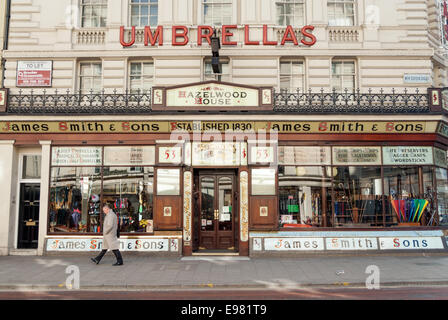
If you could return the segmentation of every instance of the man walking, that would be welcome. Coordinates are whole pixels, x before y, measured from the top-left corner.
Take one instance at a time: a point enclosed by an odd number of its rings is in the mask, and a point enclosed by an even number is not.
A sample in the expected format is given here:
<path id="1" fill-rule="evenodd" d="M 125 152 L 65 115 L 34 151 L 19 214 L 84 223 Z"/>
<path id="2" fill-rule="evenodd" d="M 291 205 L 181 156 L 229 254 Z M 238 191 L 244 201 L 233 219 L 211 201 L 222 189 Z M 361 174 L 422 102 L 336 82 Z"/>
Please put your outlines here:
<path id="1" fill-rule="evenodd" d="M 103 211 L 105 215 L 103 227 L 103 249 L 100 254 L 96 257 L 91 259 L 94 263 L 99 264 L 101 260 L 108 250 L 112 250 L 116 258 L 116 263 L 112 266 L 119 266 L 123 265 L 123 260 L 121 254 L 119 250 L 119 242 L 117 236 L 117 230 L 118 226 L 117 217 L 113 210 L 112 210 L 108 204 L 103 205 Z"/>

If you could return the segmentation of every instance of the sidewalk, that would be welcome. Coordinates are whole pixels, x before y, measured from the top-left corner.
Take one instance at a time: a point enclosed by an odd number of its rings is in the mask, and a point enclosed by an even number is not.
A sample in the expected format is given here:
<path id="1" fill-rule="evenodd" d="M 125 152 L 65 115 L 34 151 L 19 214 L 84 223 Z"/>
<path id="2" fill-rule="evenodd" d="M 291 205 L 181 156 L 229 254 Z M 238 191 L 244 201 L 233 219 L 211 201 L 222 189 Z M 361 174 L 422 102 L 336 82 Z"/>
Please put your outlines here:
<path id="1" fill-rule="evenodd" d="M 405 256 L 355 256 L 290 258 L 200 257 L 168 258 L 128 255 L 124 254 L 125 265 L 120 267 L 112 267 L 115 258 L 109 252 L 104 258 L 100 265 L 93 264 L 88 256 L 47 256 L 43 257 L 17 256 L 0 257 L 0 290 L 13 290 L 38 289 L 45 290 L 66 289 L 65 283 L 68 276 L 66 268 L 72 265 L 79 267 L 80 273 L 80 290 L 141 290 L 223 288 L 252 288 L 283 289 L 313 286 L 364 286 L 367 276 L 366 269 L 370 264 L 380 267 L 380 286 L 401 286 L 448 285 L 448 257 L 423 255 Z"/>

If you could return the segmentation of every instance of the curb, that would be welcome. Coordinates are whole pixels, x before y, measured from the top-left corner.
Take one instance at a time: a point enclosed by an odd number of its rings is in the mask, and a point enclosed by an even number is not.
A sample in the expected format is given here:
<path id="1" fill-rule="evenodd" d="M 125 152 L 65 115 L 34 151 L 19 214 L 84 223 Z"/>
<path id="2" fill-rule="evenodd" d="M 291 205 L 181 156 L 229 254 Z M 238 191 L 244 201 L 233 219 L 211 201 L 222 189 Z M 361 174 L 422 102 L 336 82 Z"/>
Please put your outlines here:
<path id="1" fill-rule="evenodd" d="M 213 290 L 256 290 L 263 289 L 269 291 L 288 291 L 299 290 L 307 288 L 332 289 L 340 288 L 355 289 L 366 289 L 366 283 L 334 282 L 336 283 L 307 283 L 291 285 L 274 284 L 269 286 L 257 284 L 238 285 L 228 284 L 208 284 L 186 285 L 158 285 L 154 286 L 146 285 L 126 285 L 122 286 L 112 285 L 90 286 L 85 286 L 78 289 L 74 289 L 66 288 L 62 285 L 56 286 L 34 285 L 0 285 L 0 291 L 6 292 L 21 291 L 39 291 L 43 292 L 56 291 L 64 292 L 62 291 L 166 291 Z M 436 286 L 441 287 L 448 286 L 448 281 L 424 281 L 404 282 L 388 282 L 380 284 L 380 289 L 400 287 L 425 287 Z"/>

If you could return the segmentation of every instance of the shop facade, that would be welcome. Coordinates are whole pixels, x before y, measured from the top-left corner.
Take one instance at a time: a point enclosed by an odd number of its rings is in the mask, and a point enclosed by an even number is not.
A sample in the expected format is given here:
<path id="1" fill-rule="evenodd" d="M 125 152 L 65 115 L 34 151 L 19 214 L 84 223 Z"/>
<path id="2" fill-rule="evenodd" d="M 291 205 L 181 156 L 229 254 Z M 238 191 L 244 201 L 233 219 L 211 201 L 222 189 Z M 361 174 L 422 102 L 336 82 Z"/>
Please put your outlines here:
<path id="1" fill-rule="evenodd" d="M 445 251 L 448 219 L 447 141 L 446 92 L 447 83 L 446 1 L 390 3 L 371 1 L 296 0 L 292 1 L 255 0 L 203 1 L 198 0 L 124 1 L 59 0 L 57 7 L 45 0 L 15 1 L 6 1 L 12 17 L 7 29 L 8 46 L 4 53 L 4 84 L 0 90 L 0 160 L 1 167 L 0 212 L 0 254 L 58 254 L 101 250 L 102 206 L 108 202 L 119 215 L 122 251 L 175 256 L 201 254 L 261 255 L 404 250 Z M 219 74 L 215 74 L 211 49 L 213 31 L 220 40 Z M 415 11 L 426 13 L 415 17 Z"/>

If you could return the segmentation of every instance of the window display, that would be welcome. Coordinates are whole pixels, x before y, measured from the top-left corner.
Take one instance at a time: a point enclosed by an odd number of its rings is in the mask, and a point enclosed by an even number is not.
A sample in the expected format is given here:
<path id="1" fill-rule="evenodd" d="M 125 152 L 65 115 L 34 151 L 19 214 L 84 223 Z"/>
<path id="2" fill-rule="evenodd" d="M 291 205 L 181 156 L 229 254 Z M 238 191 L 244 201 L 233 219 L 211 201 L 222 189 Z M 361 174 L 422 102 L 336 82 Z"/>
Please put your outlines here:
<path id="1" fill-rule="evenodd" d="M 424 199 L 421 199 L 419 189 L 419 184 L 418 167 L 384 167 L 384 181 L 386 200 L 386 223 L 417 223 L 420 219 L 423 207 L 428 205 Z"/>
<path id="2" fill-rule="evenodd" d="M 50 212 L 49 214 L 50 232 L 90 232 L 97 233 L 101 232 L 100 223 L 101 167 L 60 167 L 51 169 L 50 196 Z"/>
<path id="3" fill-rule="evenodd" d="M 290 224 L 300 226 L 314 226 L 316 227 L 323 226 L 323 217 L 328 211 L 329 207 L 331 211 L 331 192 L 327 193 L 327 188 L 331 187 L 331 178 L 327 177 L 325 167 L 307 167 L 285 166 L 279 168 L 279 208 L 280 226 L 287 226 Z"/>
<path id="4" fill-rule="evenodd" d="M 373 226 L 382 224 L 382 192 L 381 167 L 352 167 L 335 167 L 333 184 L 334 192 L 334 226 L 340 226 L 358 224 L 365 224 Z"/>
<path id="5" fill-rule="evenodd" d="M 144 165 L 154 165 L 154 146 L 144 147 L 54 147 L 52 151 L 52 161 L 50 189 L 49 232 L 54 233 L 101 233 L 103 216 L 101 208 L 104 203 L 108 203 L 115 212 L 119 218 L 120 232 L 152 232 L 153 220 L 153 195 L 154 167 Z M 94 164 L 97 166 L 81 166 L 87 164 Z M 102 156 L 104 150 L 104 156 L 104 162 Z"/>
<path id="6" fill-rule="evenodd" d="M 180 169 L 157 169 L 157 195 L 161 196 L 162 195 L 180 195 Z"/>
<path id="7" fill-rule="evenodd" d="M 153 217 L 153 210 L 152 206 L 153 200 L 153 183 L 154 171 L 153 167 L 105 167 L 103 178 L 103 202 L 110 204 L 119 219 L 120 232 L 147 232 L 146 227 L 151 224 Z"/>
<path id="8" fill-rule="evenodd" d="M 436 216 L 432 215 L 427 225 L 437 225 L 437 223 L 444 226 L 448 225 L 448 178 L 447 169 L 443 168 L 435 168 L 437 183 L 437 197 L 438 213 L 438 217 L 439 221 L 436 220 Z"/>

